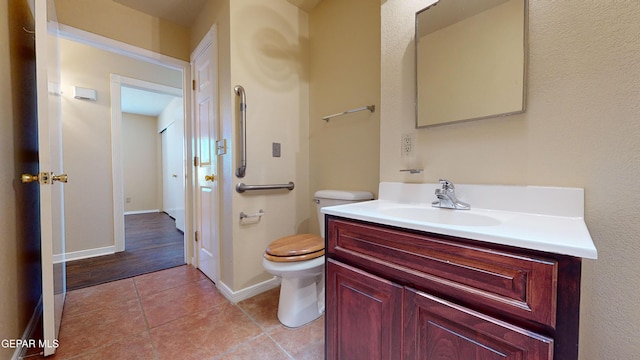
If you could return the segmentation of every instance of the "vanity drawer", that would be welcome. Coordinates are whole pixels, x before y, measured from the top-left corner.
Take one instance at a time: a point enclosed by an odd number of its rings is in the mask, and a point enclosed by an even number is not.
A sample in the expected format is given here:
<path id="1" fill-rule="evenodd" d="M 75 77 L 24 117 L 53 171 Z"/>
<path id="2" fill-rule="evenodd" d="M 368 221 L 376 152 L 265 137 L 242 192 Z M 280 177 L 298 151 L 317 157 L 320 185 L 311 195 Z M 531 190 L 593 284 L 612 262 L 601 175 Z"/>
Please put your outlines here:
<path id="1" fill-rule="evenodd" d="M 400 284 L 409 286 L 447 298 L 466 306 L 490 313 L 506 314 L 512 318 L 532 321 L 552 328 L 556 328 L 557 300 L 558 261 L 550 257 L 532 256 L 531 252 L 491 247 L 480 242 L 425 233 L 414 233 L 352 220 L 344 221 L 339 218 L 329 216 L 327 222 L 327 248 L 329 257 L 341 259 L 372 273 L 385 277 Z"/>

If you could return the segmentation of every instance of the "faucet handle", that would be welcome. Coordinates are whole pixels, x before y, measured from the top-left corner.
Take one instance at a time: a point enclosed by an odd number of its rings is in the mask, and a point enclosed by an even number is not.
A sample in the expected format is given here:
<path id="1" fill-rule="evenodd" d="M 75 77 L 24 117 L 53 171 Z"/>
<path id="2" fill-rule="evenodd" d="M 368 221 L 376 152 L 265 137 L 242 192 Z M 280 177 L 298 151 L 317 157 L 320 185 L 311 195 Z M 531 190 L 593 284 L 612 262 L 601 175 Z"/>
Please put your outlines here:
<path id="1" fill-rule="evenodd" d="M 445 179 L 440 179 L 439 181 L 442 186 L 442 190 L 454 190 L 455 187 L 454 184 L 449 181 Z"/>

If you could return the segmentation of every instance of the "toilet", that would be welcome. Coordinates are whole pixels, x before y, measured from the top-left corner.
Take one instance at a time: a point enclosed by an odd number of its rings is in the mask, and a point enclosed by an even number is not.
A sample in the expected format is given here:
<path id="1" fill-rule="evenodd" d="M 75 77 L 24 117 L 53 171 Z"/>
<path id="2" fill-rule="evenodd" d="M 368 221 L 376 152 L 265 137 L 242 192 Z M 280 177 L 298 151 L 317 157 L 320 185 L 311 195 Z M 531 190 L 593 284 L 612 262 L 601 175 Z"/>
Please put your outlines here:
<path id="1" fill-rule="evenodd" d="M 314 200 L 316 204 L 321 236 L 310 234 L 296 234 L 277 239 L 270 244 L 265 251 L 263 259 L 263 265 L 266 271 L 273 275 L 282 278 L 278 311 L 278 319 L 283 325 L 293 328 L 302 326 L 320 317 L 324 311 L 324 290 L 325 285 L 324 276 L 325 253 L 324 230 L 324 214 L 319 210 L 323 207 L 372 200 L 374 194 L 364 191 L 320 190 L 315 193 Z"/>

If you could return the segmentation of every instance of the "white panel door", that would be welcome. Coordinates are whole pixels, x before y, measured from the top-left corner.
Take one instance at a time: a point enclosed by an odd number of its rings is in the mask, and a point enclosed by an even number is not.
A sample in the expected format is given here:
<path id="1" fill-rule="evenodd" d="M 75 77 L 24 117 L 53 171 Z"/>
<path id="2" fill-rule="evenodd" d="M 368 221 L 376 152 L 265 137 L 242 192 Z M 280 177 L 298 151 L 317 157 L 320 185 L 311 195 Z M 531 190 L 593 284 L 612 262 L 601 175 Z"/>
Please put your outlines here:
<path id="1" fill-rule="evenodd" d="M 183 128 L 184 122 L 181 120 L 176 120 L 167 127 L 161 134 L 163 187 L 163 210 L 175 219 L 176 228 L 185 233 L 185 214 L 184 183 L 185 179 L 184 172 L 184 132 Z"/>
<path id="2" fill-rule="evenodd" d="M 39 171 L 37 180 L 40 185 L 41 249 L 42 273 L 42 291 L 44 351 L 45 356 L 55 353 L 58 344 L 57 339 L 64 304 L 66 288 L 65 262 L 53 264 L 53 252 L 64 254 L 64 216 L 63 183 L 67 181 L 62 169 L 62 135 L 60 89 L 59 51 L 57 33 L 57 20 L 55 16 L 55 6 L 53 0 L 45 1 L 35 1 L 36 67 L 38 121 Z"/>
<path id="3" fill-rule="evenodd" d="M 195 174 L 196 184 L 196 190 L 197 267 L 215 283 L 219 278 L 219 208 L 218 169 L 218 164 L 216 152 L 216 141 L 219 127 L 218 114 L 217 75 L 215 44 L 212 42 L 216 39 L 214 29 L 202 41 L 192 56 L 192 71 L 195 82 L 194 97 L 194 135 L 196 158 Z"/>

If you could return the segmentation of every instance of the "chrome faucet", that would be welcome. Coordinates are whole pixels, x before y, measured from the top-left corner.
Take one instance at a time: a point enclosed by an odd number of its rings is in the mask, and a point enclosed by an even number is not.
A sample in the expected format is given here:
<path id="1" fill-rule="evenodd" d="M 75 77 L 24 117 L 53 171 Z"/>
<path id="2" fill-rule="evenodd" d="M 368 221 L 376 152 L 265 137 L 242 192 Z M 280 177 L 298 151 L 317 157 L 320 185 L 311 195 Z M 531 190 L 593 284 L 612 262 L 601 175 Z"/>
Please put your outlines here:
<path id="1" fill-rule="evenodd" d="M 432 202 L 432 206 L 442 208 L 464 210 L 470 210 L 470 205 L 466 203 L 459 201 L 456 196 L 455 192 L 455 188 L 454 184 L 449 181 L 444 179 L 440 179 L 439 181 L 443 188 L 435 190 L 435 194 L 438 200 Z"/>

